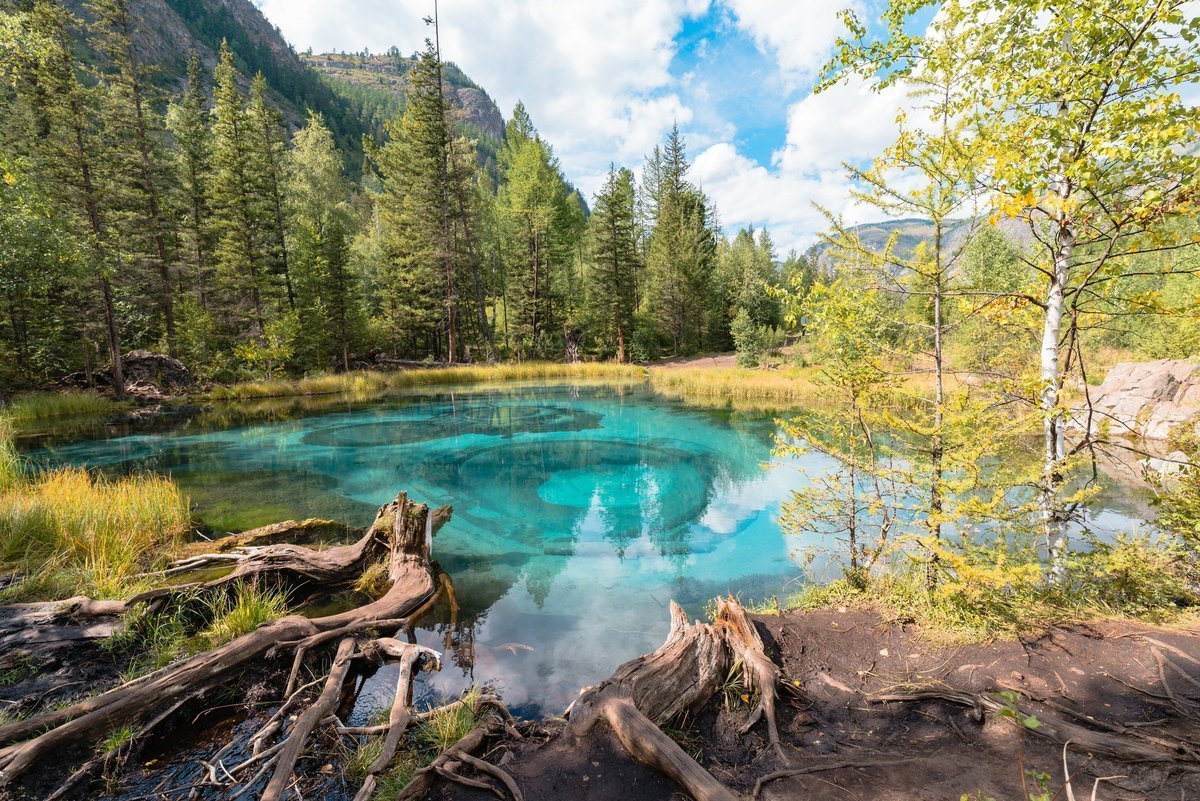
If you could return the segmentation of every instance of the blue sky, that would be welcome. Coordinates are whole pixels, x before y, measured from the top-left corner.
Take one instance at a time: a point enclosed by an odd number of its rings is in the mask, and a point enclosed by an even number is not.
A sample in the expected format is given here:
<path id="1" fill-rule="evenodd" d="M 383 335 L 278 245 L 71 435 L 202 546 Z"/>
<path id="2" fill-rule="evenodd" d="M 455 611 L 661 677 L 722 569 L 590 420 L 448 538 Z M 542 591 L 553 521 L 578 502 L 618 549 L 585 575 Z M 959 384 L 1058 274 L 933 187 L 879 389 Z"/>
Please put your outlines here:
<path id="1" fill-rule="evenodd" d="M 442 51 L 490 93 L 507 115 L 518 99 L 524 101 L 535 123 L 554 148 L 568 177 L 590 195 L 600 186 L 610 162 L 635 168 L 676 121 L 684 133 L 694 165 L 692 175 L 715 200 L 727 230 L 749 225 L 769 228 L 782 249 L 807 247 L 824 224 L 814 202 L 857 222 L 878 217 L 852 203 L 842 161 L 863 164 L 894 138 L 896 110 L 908 102 L 894 91 L 879 94 L 854 81 L 815 96 L 811 86 L 842 28 L 837 9 L 850 4 L 867 20 L 878 16 L 878 0 L 441 0 Z M 427 30 L 420 19 L 432 11 L 432 0 L 258 0 L 261 9 L 297 49 L 381 52 L 393 45 L 408 53 L 420 47 Z"/>

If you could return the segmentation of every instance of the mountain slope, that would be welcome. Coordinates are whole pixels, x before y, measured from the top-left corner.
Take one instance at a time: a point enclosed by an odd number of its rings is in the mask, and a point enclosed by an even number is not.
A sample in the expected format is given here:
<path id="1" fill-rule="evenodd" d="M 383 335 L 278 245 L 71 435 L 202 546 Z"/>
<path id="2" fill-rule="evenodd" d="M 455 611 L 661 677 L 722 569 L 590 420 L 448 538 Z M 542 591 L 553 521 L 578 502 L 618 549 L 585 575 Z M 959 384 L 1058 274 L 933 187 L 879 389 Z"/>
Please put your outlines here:
<path id="1" fill-rule="evenodd" d="M 354 64 L 354 56 L 300 57 L 279 31 L 250 0 L 130 0 L 131 11 L 139 23 L 133 40 L 143 62 L 156 68 L 155 82 L 172 93 L 184 88 L 187 62 L 193 49 L 199 54 L 209 72 L 215 67 L 220 43 L 225 39 L 237 57 L 239 72 L 248 77 L 261 71 L 272 91 L 271 98 L 292 128 L 302 126 L 308 110 L 322 113 L 339 146 L 355 165 L 361 160 L 363 134 L 382 137 L 383 122 L 402 110 L 404 74 L 413 61 L 397 55 L 366 58 L 362 65 Z M 489 96 L 454 65 L 445 68 L 451 104 L 469 133 L 480 142 L 481 160 L 493 159 L 503 132 L 503 118 Z M 65 0 L 65 7 L 86 21 L 85 0 Z M 371 75 L 373 84 L 362 79 Z"/>
<path id="2" fill-rule="evenodd" d="M 305 54 L 300 57 L 305 64 L 321 74 L 329 88 L 353 109 L 377 141 L 386 139 L 384 124 L 403 111 L 408 71 L 416 64 L 416 58 L 402 56 L 394 47 L 389 53 L 376 55 L 327 53 L 323 54 Z M 452 62 L 446 62 L 444 69 L 444 86 L 458 129 L 477 143 L 481 164 L 492 169 L 504 135 L 504 119 L 501 112 L 489 95 Z"/>

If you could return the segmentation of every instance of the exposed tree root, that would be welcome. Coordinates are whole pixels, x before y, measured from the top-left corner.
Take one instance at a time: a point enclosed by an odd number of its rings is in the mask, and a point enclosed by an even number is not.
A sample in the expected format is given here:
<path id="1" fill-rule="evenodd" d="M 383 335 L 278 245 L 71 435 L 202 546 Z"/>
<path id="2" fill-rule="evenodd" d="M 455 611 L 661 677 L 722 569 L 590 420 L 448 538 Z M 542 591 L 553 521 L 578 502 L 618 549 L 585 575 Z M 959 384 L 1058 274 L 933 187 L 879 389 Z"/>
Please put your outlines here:
<path id="1" fill-rule="evenodd" d="M 713 624 L 689 623 L 681 607 L 671 602 L 671 628 L 665 644 L 656 651 L 623 664 L 606 682 L 584 691 L 569 710 L 569 722 L 562 736 L 581 738 L 600 720 L 606 721 L 631 757 L 667 775 L 698 801 L 733 801 L 737 797 L 660 730 L 659 724 L 698 710 L 720 689 L 732 669 L 740 670 L 747 687 L 759 694 L 760 701 L 744 731 L 765 717 L 770 745 L 782 760 L 787 761 L 778 734 L 776 715 L 780 671 L 765 653 L 762 641 L 738 600 L 720 599 Z"/>
<path id="2" fill-rule="evenodd" d="M 1038 715 L 1038 727 L 1029 731 L 1061 745 L 1069 744 L 1083 752 L 1103 754 L 1118 760 L 1130 762 L 1153 762 L 1176 763 L 1182 761 L 1196 761 L 1192 752 L 1162 741 L 1145 739 L 1108 731 L 1100 731 L 1050 716 Z M 868 700 L 875 703 L 900 702 L 941 701 L 973 708 L 976 720 L 982 720 L 985 713 L 996 713 L 1006 706 L 991 695 L 946 689 L 926 689 L 913 692 L 870 696 Z M 1029 714 L 1027 710 L 1019 710 L 1024 716 Z"/>
<path id="3" fill-rule="evenodd" d="M 454 768 L 462 759 L 462 755 L 473 755 L 481 751 L 488 741 L 503 736 L 505 732 L 504 723 L 495 717 L 489 717 L 473 729 L 457 743 L 435 758 L 430 765 L 417 771 L 412 779 L 396 797 L 395 801 L 415 801 L 424 797 L 434 786 L 435 777 L 451 773 L 450 780 L 463 779 Z M 361 791 L 354 801 L 361 801 L 371 796 Z M 483 789 L 492 789 L 490 785 Z"/>
<path id="4" fill-rule="evenodd" d="M 139 681 L 129 683 L 62 709 L 0 727 L 0 786 L 9 786 L 42 762 L 73 747 L 97 742 L 119 726 L 134 724 L 143 732 L 166 719 L 162 714 L 154 718 L 152 710 L 176 709 L 290 649 L 307 652 L 317 645 L 351 636 L 373 628 L 402 624 L 433 595 L 435 587 L 428 556 L 436 517 L 423 505 L 411 504 L 403 493 L 395 501 L 382 507 L 365 535 L 353 544 L 320 551 L 289 545 L 266 546 L 247 556 L 231 575 L 207 586 L 263 574 L 288 575 L 312 582 L 340 584 L 348 582 L 372 562 L 387 555 L 391 587 L 381 598 L 358 608 L 320 618 L 288 616 L 275 620 L 222 646 L 194 656 Z M 270 758 L 278 760 L 276 775 L 289 774 L 309 732 L 332 711 L 324 692 L 312 715 L 302 714 L 308 733 L 294 727 L 285 746 Z M 77 599 L 71 599 L 76 609 L 88 607 Z M 263 741 L 256 743 L 256 757 L 261 756 Z M 342 646 L 353 649 L 354 641 L 347 639 Z M 282 778 L 271 786 L 281 792 Z"/>

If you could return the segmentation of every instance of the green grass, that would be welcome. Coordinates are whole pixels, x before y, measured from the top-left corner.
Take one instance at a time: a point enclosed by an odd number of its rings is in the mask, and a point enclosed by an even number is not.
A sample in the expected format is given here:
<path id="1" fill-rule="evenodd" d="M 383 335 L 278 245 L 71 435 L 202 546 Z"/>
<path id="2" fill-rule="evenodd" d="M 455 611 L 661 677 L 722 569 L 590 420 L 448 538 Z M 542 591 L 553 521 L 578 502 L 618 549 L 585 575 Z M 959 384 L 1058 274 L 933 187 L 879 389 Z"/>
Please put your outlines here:
<path id="1" fill-rule="evenodd" d="M 310 377 L 295 381 L 279 380 L 253 381 L 214 389 L 209 397 L 215 400 L 244 400 L 278 397 L 339 394 L 367 396 L 391 389 L 421 386 L 566 379 L 595 380 L 641 381 L 645 374 L 643 368 L 630 365 L 591 362 L 571 364 L 543 362 L 526 362 L 423 369 L 410 369 L 391 372 L 359 371 Z"/>
<path id="2" fill-rule="evenodd" d="M 464 702 L 440 711 L 421 722 L 415 733 L 415 739 L 419 747 L 439 754 L 455 744 L 480 723 L 482 717 L 478 709 L 477 700 L 481 693 L 478 688 L 473 687 L 463 697 Z"/>
<path id="3" fill-rule="evenodd" d="M 29 471 L 21 462 L 10 441 L 11 425 L 0 421 L 0 572 L 15 572 L 25 577 L 0 592 L 0 602 L 50 598 L 69 591 L 101 598 L 122 598 L 141 585 L 137 576 L 165 552 L 176 545 L 190 524 L 189 501 L 171 480 L 146 474 L 111 480 L 79 468 L 62 468 L 44 472 Z"/>
<path id="4" fill-rule="evenodd" d="M 471 688 L 460 698 L 461 702 L 440 710 L 420 722 L 401 745 L 386 771 L 377 777 L 378 784 L 371 801 L 394 801 L 417 771 L 427 766 L 440 754 L 457 743 L 482 721 L 488 712 L 479 709 L 478 702 L 481 692 L 478 688 Z M 366 776 L 370 766 L 382 752 L 383 738 L 377 736 L 362 739 L 352 748 L 346 750 L 341 762 L 344 777 L 360 783 Z M 386 720 L 387 709 L 380 709 L 372 718 L 372 724 L 376 725 Z"/>
<path id="5" fill-rule="evenodd" d="M 243 584 L 230 593 L 218 595 L 211 600 L 212 617 L 211 622 L 198 636 L 206 648 L 213 648 L 252 631 L 262 624 L 270 622 L 288 614 L 289 602 L 287 594 L 281 590 L 260 587 L 256 584 Z"/>
<path id="6" fill-rule="evenodd" d="M 112 731 L 102 740 L 97 745 L 97 753 L 102 755 L 112 753 L 117 751 L 134 739 L 137 735 L 138 729 L 135 725 L 129 724 L 120 727 Z"/>
<path id="7" fill-rule="evenodd" d="M 53 393 L 37 393 L 17 396 L 13 401 L 1 410 L 17 430 L 24 430 L 44 422 L 66 419 L 94 418 L 109 416 L 122 409 L 125 405 L 99 393 L 83 391 L 68 391 Z"/>

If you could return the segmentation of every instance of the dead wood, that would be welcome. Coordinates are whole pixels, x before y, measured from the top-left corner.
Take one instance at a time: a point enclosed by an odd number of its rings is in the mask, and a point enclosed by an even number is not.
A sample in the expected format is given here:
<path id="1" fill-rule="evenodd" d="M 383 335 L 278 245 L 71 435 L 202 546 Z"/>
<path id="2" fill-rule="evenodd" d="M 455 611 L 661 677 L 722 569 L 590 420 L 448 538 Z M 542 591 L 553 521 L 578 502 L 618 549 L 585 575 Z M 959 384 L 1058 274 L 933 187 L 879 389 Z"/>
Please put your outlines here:
<path id="1" fill-rule="evenodd" d="M 767 719 L 768 739 L 776 754 L 786 761 L 777 726 L 776 709 L 781 672 L 765 653 L 762 640 L 739 602 L 732 598 L 719 600 L 714 624 L 690 623 L 677 603 L 671 603 L 671 629 L 662 648 L 626 663 L 598 687 L 586 689 L 572 705 L 563 736 L 576 739 L 586 735 L 599 720 L 605 721 L 632 758 L 669 776 L 698 801 L 732 801 L 737 797 L 660 730 L 659 725 L 696 711 L 718 692 L 733 669 L 740 671 L 746 686 L 759 694 L 760 701 L 744 730 L 748 731 L 759 719 Z"/>
<path id="2" fill-rule="evenodd" d="M 435 758 L 431 764 L 415 772 L 412 779 L 396 797 L 394 801 L 415 801 L 424 797 L 434 787 L 434 778 L 449 765 L 460 759 L 462 754 L 476 754 L 492 739 L 503 736 L 504 730 L 503 722 L 494 717 L 489 717 L 474 728 L 457 743 Z M 356 799 L 369 798 L 370 794 L 364 795 L 361 790 Z"/>
<path id="3" fill-rule="evenodd" d="M 1053 716 L 1039 715 L 1037 728 L 1029 730 L 1034 734 L 1062 745 L 1070 744 L 1081 751 L 1106 755 L 1121 761 L 1136 762 L 1165 762 L 1172 763 L 1195 760 L 1188 752 L 1162 744 L 1107 731 L 1097 731 Z M 991 695 L 948 689 L 926 689 L 912 692 L 869 696 L 867 700 L 874 703 L 940 701 L 968 707 L 976 711 L 976 717 L 981 720 L 985 712 L 996 713 L 1006 706 Z M 1017 708 L 1021 715 L 1029 715 L 1028 710 Z"/>
<path id="4" fill-rule="evenodd" d="M 121 725 L 144 723 L 155 709 L 171 708 L 200 698 L 207 692 L 291 648 L 311 646 L 314 639 L 327 641 L 407 618 L 430 598 L 435 590 L 429 555 L 435 516 L 423 505 L 412 504 L 402 492 L 395 501 L 381 508 L 367 533 L 354 544 L 317 552 L 297 546 L 266 546 L 239 566 L 241 576 L 289 572 L 317 581 L 346 582 L 354 572 L 387 555 L 391 587 L 381 598 L 355 609 L 311 620 L 294 614 L 275 620 L 224 645 L 189 658 L 145 680 L 123 685 L 63 709 L 0 727 L 0 786 L 8 786 L 46 759 L 76 745 L 96 742 Z"/>

